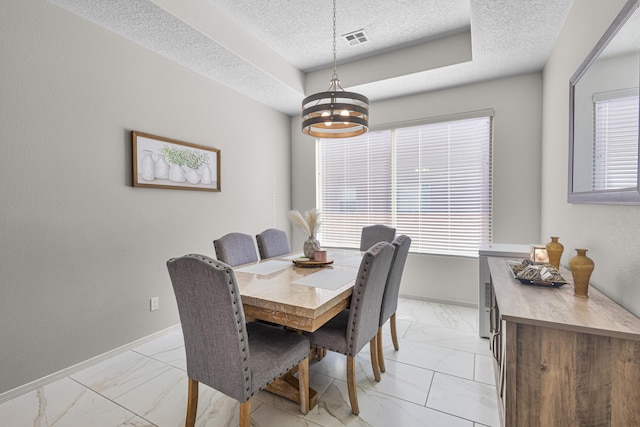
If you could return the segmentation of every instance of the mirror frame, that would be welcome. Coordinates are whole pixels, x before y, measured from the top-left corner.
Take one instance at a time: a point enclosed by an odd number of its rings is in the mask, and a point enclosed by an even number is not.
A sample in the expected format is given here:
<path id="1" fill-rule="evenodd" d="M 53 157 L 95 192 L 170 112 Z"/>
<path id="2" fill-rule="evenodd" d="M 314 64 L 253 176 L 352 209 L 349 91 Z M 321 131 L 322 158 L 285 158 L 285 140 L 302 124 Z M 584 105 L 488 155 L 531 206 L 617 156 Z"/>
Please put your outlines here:
<path id="1" fill-rule="evenodd" d="M 640 160 L 638 164 L 638 171 L 636 180 L 637 186 L 623 189 L 579 192 L 573 192 L 574 134 L 574 121 L 575 85 L 623 26 L 640 6 L 640 0 L 629 0 L 624 6 L 598 42 L 570 79 L 569 116 L 569 121 L 568 198 L 568 203 L 613 204 L 640 205 Z M 640 155 L 640 139 L 638 145 Z"/>

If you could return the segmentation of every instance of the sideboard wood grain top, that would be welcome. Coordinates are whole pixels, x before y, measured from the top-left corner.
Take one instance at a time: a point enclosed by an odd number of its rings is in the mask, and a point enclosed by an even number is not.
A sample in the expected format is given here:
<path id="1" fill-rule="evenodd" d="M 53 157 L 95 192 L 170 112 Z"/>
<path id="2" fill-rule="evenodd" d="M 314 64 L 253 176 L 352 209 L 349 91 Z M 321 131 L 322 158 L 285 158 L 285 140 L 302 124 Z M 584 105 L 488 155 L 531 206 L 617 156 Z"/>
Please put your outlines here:
<path id="1" fill-rule="evenodd" d="M 589 287 L 588 298 L 574 297 L 573 284 L 568 283 L 558 288 L 554 288 L 522 284 L 514 278 L 505 258 L 488 258 L 494 291 L 500 304 L 500 314 L 504 320 L 525 324 L 551 327 L 563 330 L 640 341 L 640 319 L 628 311 L 592 286 Z M 561 272 L 567 281 L 573 280 L 570 271 L 563 268 Z"/>

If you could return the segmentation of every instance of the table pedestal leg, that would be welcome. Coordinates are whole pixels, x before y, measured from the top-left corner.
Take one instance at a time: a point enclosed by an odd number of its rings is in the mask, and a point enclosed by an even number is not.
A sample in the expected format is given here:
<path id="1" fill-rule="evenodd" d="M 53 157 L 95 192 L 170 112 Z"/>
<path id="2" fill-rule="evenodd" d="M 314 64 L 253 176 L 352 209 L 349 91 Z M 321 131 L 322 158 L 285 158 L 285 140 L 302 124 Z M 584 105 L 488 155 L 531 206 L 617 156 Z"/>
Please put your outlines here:
<path id="1" fill-rule="evenodd" d="M 299 380 L 293 375 L 298 371 L 298 367 L 296 366 L 286 374 L 274 381 L 265 388 L 267 391 L 295 402 L 299 404 L 300 402 L 299 387 Z M 316 406 L 318 402 L 318 395 L 317 391 L 309 387 L 309 411 Z M 310 362 L 316 355 L 317 349 L 313 348 L 310 351 L 309 358 Z"/>
<path id="2" fill-rule="evenodd" d="M 295 402 L 300 403 L 299 386 L 298 378 L 287 372 L 283 377 L 279 378 L 266 387 L 265 390 Z M 318 392 L 310 387 L 309 390 L 309 409 L 314 408 L 318 402 Z"/>

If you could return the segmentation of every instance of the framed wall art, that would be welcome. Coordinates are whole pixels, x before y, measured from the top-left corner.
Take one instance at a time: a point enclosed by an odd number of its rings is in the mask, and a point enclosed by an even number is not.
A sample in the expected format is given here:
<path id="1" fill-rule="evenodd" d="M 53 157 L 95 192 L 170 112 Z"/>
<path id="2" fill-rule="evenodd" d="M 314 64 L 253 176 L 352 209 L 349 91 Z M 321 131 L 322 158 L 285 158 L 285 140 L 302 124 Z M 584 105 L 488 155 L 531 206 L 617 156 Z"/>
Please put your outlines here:
<path id="1" fill-rule="evenodd" d="M 220 149 L 198 145 L 136 131 L 131 132 L 132 141 L 133 187 L 146 187 L 221 192 L 220 181 Z"/>

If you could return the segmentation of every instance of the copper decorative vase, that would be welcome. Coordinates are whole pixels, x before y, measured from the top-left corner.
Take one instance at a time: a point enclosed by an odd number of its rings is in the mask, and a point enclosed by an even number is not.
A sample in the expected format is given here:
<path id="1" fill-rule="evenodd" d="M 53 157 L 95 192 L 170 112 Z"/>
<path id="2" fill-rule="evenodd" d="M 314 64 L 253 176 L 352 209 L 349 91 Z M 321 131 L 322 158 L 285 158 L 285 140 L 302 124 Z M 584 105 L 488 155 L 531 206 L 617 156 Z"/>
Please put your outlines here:
<path id="1" fill-rule="evenodd" d="M 577 255 L 571 258 L 569 262 L 569 267 L 572 273 L 574 284 L 574 295 L 579 297 L 588 298 L 588 289 L 590 277 L 594 268 L 594 262 L 590 258 L 586 256 L 587 249 L 576 249 Z"/>
<path id="2" fill-rule="evenodd" d="M 558 242 L 558 237 L 551 237 L 551 242 L 546 244 L 546 249 L 550 265 L 559 270 L 560 266 L 560 262 L 563 251 L 564 248 L 562 244 Z"/>

